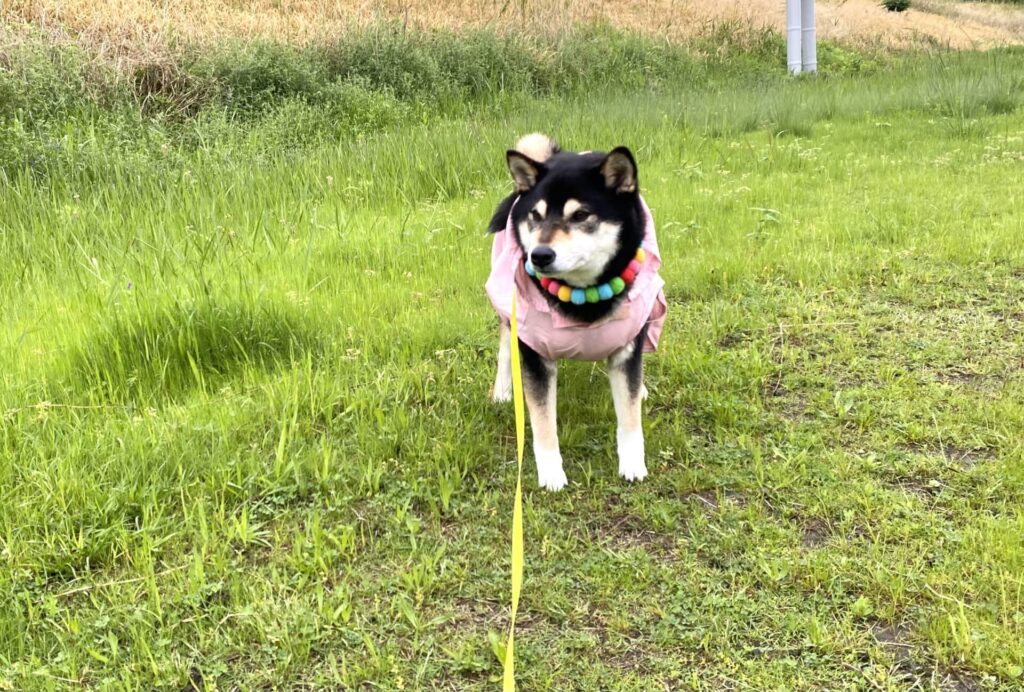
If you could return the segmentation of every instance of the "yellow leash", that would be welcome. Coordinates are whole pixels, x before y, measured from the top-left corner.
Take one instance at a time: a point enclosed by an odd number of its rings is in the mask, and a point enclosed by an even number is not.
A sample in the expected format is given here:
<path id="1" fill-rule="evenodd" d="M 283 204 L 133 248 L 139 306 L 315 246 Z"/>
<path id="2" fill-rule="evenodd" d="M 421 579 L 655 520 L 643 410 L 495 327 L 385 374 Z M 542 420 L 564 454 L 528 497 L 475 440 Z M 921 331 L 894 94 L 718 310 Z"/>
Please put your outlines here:
<path id="1" fill-rule="evenodd" d="M 503 692 L 516 692 L 514 666 L 514 640 L 516 616 L 523 577 L 522 477 L 525 433 L 523 390 L 518 342 L 516 306 L 517 292 L 514 288 L 510 323 L 511 331 L 510 340 L 517 450 L 517 482 L 515 491 L 512 530 L 512 550 L 511 567 L 512 571 L 511 620 L 504 662 Z"/>

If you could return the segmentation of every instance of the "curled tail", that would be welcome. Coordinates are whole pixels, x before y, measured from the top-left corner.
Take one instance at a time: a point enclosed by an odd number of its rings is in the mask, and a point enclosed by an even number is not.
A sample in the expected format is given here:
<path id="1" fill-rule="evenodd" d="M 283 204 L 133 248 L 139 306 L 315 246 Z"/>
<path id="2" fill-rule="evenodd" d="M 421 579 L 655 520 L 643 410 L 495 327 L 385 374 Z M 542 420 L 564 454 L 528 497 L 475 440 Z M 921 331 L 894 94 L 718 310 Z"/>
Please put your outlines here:
<path id="1" fill-rule="evenodd" d="M 543 163 L 562 150 L 556 141 L 550 137 L 541 133 L 531 133 L 520 138 L 514 148 L 519 152 L 539 163 Z M 494 233 L 499 232 L 505 228 L 513 204 L 518 194 L 514 193 L 504 199 L 499 204 L 488 225 L 488 233 Z"/>

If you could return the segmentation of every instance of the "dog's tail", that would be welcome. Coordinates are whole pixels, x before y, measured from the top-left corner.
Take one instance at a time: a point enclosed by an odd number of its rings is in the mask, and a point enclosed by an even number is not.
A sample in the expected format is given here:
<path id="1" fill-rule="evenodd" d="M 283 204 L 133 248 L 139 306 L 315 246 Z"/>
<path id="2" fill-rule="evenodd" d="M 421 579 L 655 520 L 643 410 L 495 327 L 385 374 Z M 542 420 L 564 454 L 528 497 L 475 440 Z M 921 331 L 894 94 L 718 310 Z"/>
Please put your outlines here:
<path id="1" fill-rule="evenodd" d="M 541 133 L 531 133 L 520 138 L 515 145 L 515 150 L 538 162 L 544 162 L 561 151 L 557 142 L 553 139 Z"/>
<path id="2" fill-rule="evenodd" d="M 553 139 L 541 133 L 533 133 L 520 137 L 515 146 L 515 150 L 539 163 L 545 162 L 561 150 L 557 142 Z M 507 197 L 499 204 L 488 225 L 488 233 L 495 233 L 504 229 L 513 204 L 518 195 L 516 192 Z"/>

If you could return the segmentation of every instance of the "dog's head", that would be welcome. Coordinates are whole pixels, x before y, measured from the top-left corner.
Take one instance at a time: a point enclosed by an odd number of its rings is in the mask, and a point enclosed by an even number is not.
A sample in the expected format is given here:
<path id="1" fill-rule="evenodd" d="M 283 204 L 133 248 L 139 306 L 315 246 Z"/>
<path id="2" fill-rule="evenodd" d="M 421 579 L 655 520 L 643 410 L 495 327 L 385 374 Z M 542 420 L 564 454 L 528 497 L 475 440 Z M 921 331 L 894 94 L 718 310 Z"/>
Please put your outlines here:
<path id="1" fill-rule="evenodd" d="M 554 142 L 543 136 L 531 135 L 507 152 L 508 165 L 519 196 L 512 213 L 512 224 L 524 252 L 539 273 L 578 287 L 591 286 L 620 270 L 617 260 L 624 256 L 627 263 L 642 239 L 636 162 L 626 147 L 619 147 L 606 154 L 598 152 L 573 153 L 560 151 Z"/>

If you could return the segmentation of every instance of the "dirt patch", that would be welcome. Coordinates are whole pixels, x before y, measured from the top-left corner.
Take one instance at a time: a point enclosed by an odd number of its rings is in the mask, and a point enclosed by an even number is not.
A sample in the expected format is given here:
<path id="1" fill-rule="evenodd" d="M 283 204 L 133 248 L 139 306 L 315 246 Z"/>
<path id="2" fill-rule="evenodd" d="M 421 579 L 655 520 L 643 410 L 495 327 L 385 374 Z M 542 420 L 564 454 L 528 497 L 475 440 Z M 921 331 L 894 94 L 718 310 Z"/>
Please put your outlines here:
<path id="1" fill-rule="evenodd" d="M 986 379 L 986 375 L 961 368 L 952 368 L 950 369 L 936 373 L 936 379 L 941 382 L 956 385 L 968 385 Z"/>
<path id="2" fill-rule="evenodd" d="M 460 630 L 495 629 L 499 631 L 507 624 L 507 613 L 503 610 L 506 604 L 470 598 L 460 595 L 455 597 L 453 606 L 445 622 L 438 627 L 439 631 L 449 633 Z M 517 629 L 521 627 L 521 622 L 517 620 Z M 521 619 L 527 619 L 526 615 Z"/>
<path id="3" fill-rule="evenodd" d="M 624 672 L 631 672 L 643 676 L 651 675 L 652 667 L 649 662 L 654 658 L 644 646 L 644 637 L 638 632 L 630 637 L 628 645 L 615 651 L 609 651 L 606 637 L 602 634 L 602 661 L 611 668 Z"/>
<path id="4" fill-rule="evenodd" d="M 181 692 L 200 692 L 205 689 L 205 677 L 200 669 L 193 665 L 189 670 L 188 679 L 185 685 L 181 688 Z"/>
<path id="5" fill-rule="evenodd" d="M 731 490 L 726 490 L 723 494 L 725 503 L 733 506 L 734 507 L 741 508 L 745 507 L 749 504 L 749 500 L 742 492 Z"/>
<path id="6" fill-rule="evenodd" d="M 944 692 L 979 692 L 983 689 L 981 683 L 975 678 L 965 673 L 956 672 L 947 674 L 940 684 L 938 688 Z"/>
<path id="7" fill-rule="evenodd" d="M 925 688 L 940 690 L 944 692 L 979 692 L 983 687 L 978 679 L 965 671 L 942 670 L 934 661 L 914 661 L 914 655 L 917 649 L 910 639 L 909 630 L 902 625 L 875 620 L 870 627 L 870 633 L 881 647 L 891 655 L 896 669 Z"/>
<path id="8" fill-rule="evenodd" d="M 637 549 L 658 560 L 670 560 L 675 557 L 676 535 L 657 532 L 646 525 L 638 517 L 630 515 L 612 516 L 608 521 L 590 526 L 593 537 L 597 539 L 597 544 L 615 552 L 621 552 Z"/>
<path id="9" fill-rule="evenodd" d="M 920 498 L 929 502 L 942 491 L 943 485 L 936 479 L 908 478 L 897 478 L 896 483 L 903 491 L 917 496 Z"/>
<path id="10" fill-rule="evenodd" d="M 808 404 L 806 398 L 803 394 L 783 399 L 780 409 L 781 415 L 786 419 L 794 423 L 807 423 L 814 420 L 814 415 L 808 411 Z"/>
<path id="11" fill-rule="evenodd" d="M 726 349 L 745 344 L 745 343 L 749 342 L 751 336 L 749 332 L 741 330 L 742 331 L 731 332 L 723 336 L 717 341 L 716 346 L 719 348 Z"/>
<path id="12" fill-rule="evenodd" d="M 902 446 L 909 452 L 931 456 L 940 456 L 964 470 L 970 469 L 981 463 L 995 459 L 996 455 L 993 449 L 986 447 L 967 447 L 949 443 L 943 443 L 934 448 L 914 443 Z"/>
<path id="13" fill-rule="evenodd" d="M 712 511 L 719 509 L 719 503 L 717 493 L 713 490 L 708 490 L 696 491 L 688 494 L 686 497 L 695 502 L 701 507 L 706 510 Z"/>
<path id="14" fill-rule="evenodd" d="M 909 641 L 908 630 L 901 625 L 888 623 L 881 621 L 877 621 L 871 624 L 871 634 L 879 645 L 893 656 L 894 661 L 899 668 L 909 670 L 914 667 L 912 659 L 913 644 Z"/>
<path id="15" fill-rule="evenodd" d="M 705 489 L 682 493 L 679 497 L 681 501 L 688 501 L 707 512 L 714 512 L 719 510 L 724 506 L 728 507 L 743 508 L 750 502 L 742 492 L 725 489 Z"/>
<path id="16" fill-rule="evenodd" d="M 802 544 L 805 549 L 813 549 L 818 548 L 825 544 L 831 534 L 829 527 L 824 521 L 817 519 L 813 519 L 806 523 L 803 528 L 803 535 Z"/>
<path id="17" fill-rule="evenodd" d="M 778 374 L 765 378 L 761 387 L 762 400 L 766 408 L 777 413 L 787 420 L 796 423 L 811 422 L 815 418 L 808 410 L 808 404 L 806 396 L 802 393 L 790 391 L 783 382 L 783 374 L 780 370 Z"/>
<path id="18" fill-rule="evenodd" d="M 940 450 L 945 458 L 965 469 L 973 467 L 982 462 L 994 459 L 995 455 L 991 449 L 987 448 L 966 448 L 953 445 L 943 445 Z"/>

